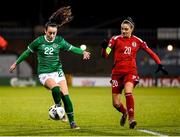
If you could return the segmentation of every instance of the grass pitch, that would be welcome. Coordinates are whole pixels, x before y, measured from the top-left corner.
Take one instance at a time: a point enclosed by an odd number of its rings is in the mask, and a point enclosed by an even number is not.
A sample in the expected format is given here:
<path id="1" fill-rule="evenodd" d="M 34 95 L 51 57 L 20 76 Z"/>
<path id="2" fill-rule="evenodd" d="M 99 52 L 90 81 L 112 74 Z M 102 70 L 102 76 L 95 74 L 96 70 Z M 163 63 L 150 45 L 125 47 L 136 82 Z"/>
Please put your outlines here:
<path id="1" fill-rule="evenodd" d="M 4 87 L 0 87 L 0 136 L 148 136 L 154 135 L 150 133 L 145 133 L 138 130 L 153 131 L 151 132 L 159 134 L 154 134 L 155 135 L 180 136 L 180 89 L 176 88 L 137 88 L 134 90 L 135 104 L 135 116 L 138 123 L 137 127 L 133 130 L 130 130 L 127 122 L 124 128 L 119 125 L 119 120 L 121 116 L 112 106 L 111 88 L 86 87 L 80 88 L 69 88 L 70 96 L 74 106 L 75 118 L 76 122 L 82 128 L 79 130 L 72 130 L 68 123 L 63 123 L 60 121 L 55 121 L 50 119 L 48 115 L 48 110 L 51 105 L 53 105 L 52 94 L 42 87 L 26 87 L 20 88 Z M 124 96 L 123 101 L 125 102 Z"/>

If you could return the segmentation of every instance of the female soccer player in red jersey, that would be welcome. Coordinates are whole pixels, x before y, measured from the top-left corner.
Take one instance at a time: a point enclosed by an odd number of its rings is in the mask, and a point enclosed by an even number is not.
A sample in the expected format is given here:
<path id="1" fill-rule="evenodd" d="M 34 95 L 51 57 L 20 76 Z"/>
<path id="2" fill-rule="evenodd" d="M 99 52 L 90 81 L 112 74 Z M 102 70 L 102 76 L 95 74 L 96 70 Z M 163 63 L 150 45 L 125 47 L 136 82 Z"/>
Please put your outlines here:
<path id="1" fill-rule="evenodd" d="M 121 24 L 121 35 L 115 36 L 112 37 L 109 42 L 104 42 L 101 44 L 102 48 L 102 57 L 107 58 L 113 49 L 114 57 L 114 64 L 112 70 L 111 82 L 112 86 L 112 95 L 113 105 L 117 110 L 123 114 L 120 120 L 120 126 L 124 126 L 125 123 L 128 115 L 129 124 L 129 128 L 131 129 L 135 129 L 134 128 L 137 124 L 134 117 L 134 103 L 133 90 L 138 82 L 139 81 L 139 77 L 137 72 L 136 59 L 136 55 L 139 50 L 142 49 L 147 52 L 158 65 L 158 68 L 156 72 L 162 71 L 165 74 L 169 73 L 165 70 L 163 65 L 161 65 L 161 62 L 158 56 L 147 46 L 146 42 L 143 41 L 139 38 L 133 35 L 132 34 L 132 33 L 134 29 L 134 24 L 133 20 L 129 17 L 128 18 L 124 20 Z M 122 104 L 121 98 L 122 91 L 123 89 L 125 93 L 126 103 L 126 107 Z"/>

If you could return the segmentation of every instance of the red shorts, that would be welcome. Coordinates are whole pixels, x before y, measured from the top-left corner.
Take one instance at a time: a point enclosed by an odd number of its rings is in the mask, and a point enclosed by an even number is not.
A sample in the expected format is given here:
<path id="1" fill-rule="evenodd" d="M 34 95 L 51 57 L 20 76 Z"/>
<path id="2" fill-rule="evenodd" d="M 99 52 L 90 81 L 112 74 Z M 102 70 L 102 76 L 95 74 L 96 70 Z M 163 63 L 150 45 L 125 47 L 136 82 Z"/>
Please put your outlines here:
<path id="1" fill-rule="evenodd" d="M 126 82 L 130 82 L 133 83 L 134 87 L 138 84 L 139 80 L 139 76 L 136 74 L 129 73 L 129 74 L 127 73 L 125 74 L 113 74 L 111 78 L 111 81 L 112 93 L 120 93 L 121 95 L 123 88 L 124 90 L 124 86 Z"/>

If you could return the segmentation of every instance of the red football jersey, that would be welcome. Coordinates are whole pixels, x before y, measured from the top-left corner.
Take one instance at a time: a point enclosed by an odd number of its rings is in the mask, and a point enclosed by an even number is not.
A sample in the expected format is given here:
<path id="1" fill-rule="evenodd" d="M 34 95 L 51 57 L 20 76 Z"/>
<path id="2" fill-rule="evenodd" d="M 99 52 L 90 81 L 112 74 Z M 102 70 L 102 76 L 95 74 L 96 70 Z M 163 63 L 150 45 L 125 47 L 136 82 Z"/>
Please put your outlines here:
<path id="1" fill-rule="evenodd" d="M 7 46 L 7 42 L 1 35 L 0 37 L 0 47 L 5 49 Z"/>
<path id="2" fill-rule="evenodd" d="M 155 61 L 158 65 L 159 64 L 161 63 L 159 57 L 147 46 L 146 42 L 143 41 L 139 38 L 133 35 L 132 37 L 128 38 L 123 38 L 122 34 L 117 36 L 113 36 L 110 40 L 108 46 L 109 47 L 114 51 L 114 65 L 112 70 L 112 74 L 128 73 L 130 72 L 137 73 L 136 59 L 136 55 L 138 51 L 138 50 L 142 49 L 146 51 Z M 107 54 L 106 51 L 105 54 Z M 107 55 L 106 56 L 107 58 Z"/>

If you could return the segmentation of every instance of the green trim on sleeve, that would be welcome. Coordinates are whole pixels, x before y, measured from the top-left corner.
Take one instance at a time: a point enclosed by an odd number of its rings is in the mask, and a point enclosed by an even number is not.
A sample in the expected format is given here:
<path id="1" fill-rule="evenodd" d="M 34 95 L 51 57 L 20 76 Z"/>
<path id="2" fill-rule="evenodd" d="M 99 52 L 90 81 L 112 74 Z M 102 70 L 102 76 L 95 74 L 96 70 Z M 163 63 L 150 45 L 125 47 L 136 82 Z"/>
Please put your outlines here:
<path id="1" fill-rule="evenodd" d="M 28 57 L 31 53 L 32 52 L 28 49 L 22 53 L 16 61 L 16 64 L 19 64 L 20 63 Z"/>
<path id="2" fill-rule="evenodd" d="M 71 45 L 71 47 L 69 49 L 70 51 L 76 54 L 83 54 L 83 50 L 79 48 L 75 47 Z"/>
<path id="3" fill-rule="evenodd" d="M 112 49 L 109 47 L 106 48 L 106 53 L 109 54 L 110 54 L 110 53 Z"/>

